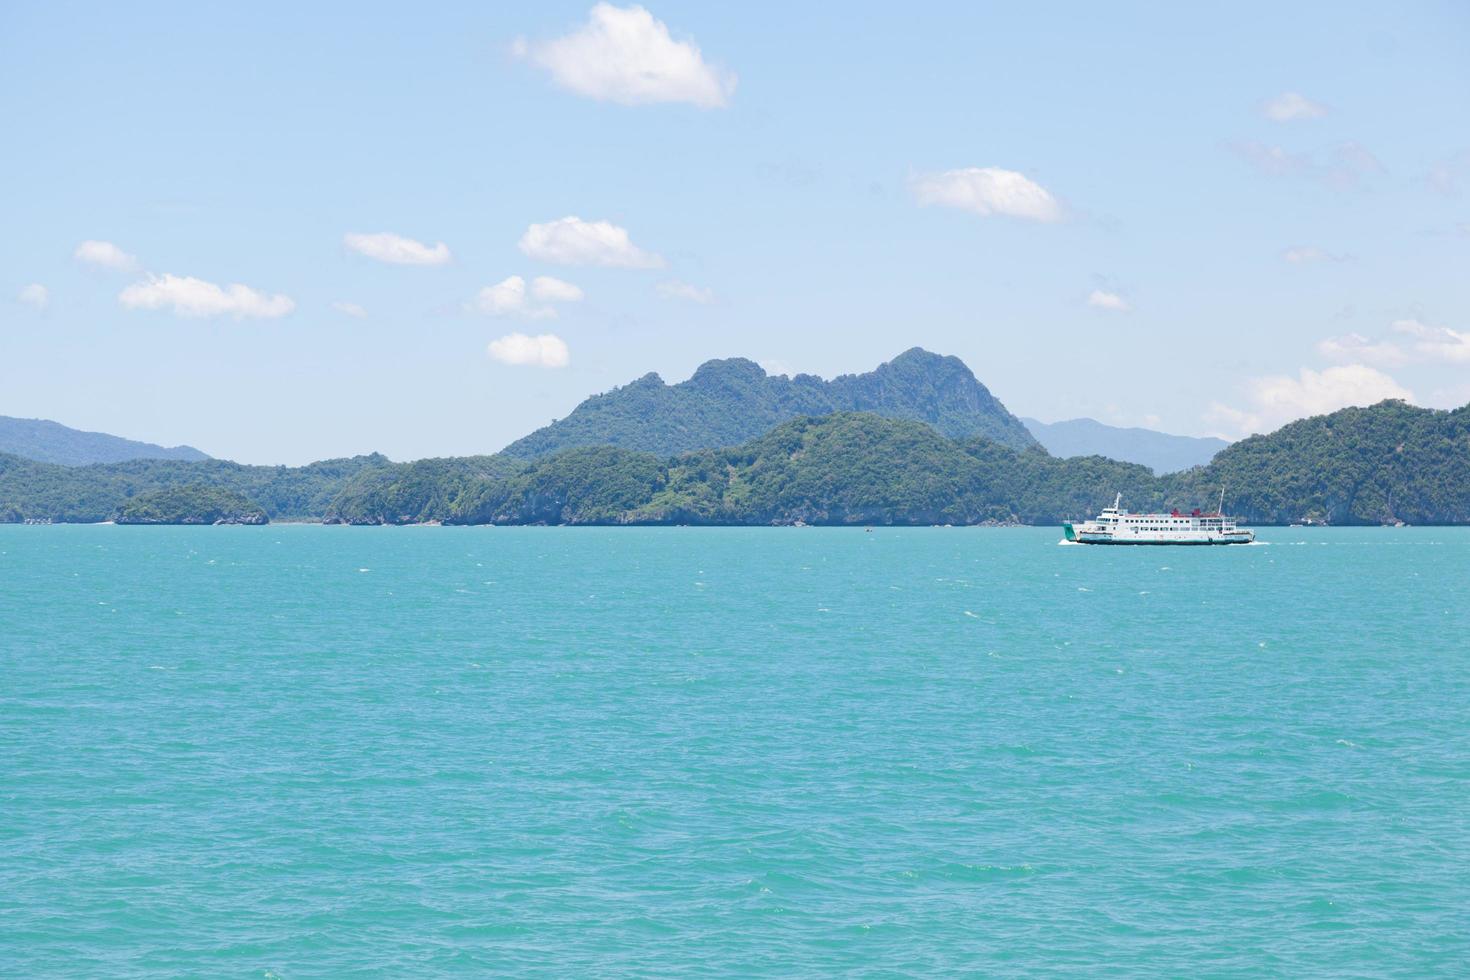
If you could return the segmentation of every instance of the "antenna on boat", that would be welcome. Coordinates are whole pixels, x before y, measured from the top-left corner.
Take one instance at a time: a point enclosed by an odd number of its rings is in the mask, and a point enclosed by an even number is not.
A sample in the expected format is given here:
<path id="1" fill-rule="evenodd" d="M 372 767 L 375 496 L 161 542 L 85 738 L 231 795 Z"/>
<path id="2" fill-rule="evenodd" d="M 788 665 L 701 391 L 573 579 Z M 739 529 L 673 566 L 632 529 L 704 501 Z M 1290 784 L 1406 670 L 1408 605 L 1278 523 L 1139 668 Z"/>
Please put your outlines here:
<path id="1" fill-rule="evenodd" d="M 1222 484 L 1219 507 L 1217 513 L 1222 517 L 1224 516 L 1223 511 L 1223 503 L 1225 495 L 1225 486 Z"/>
<path id="2" fill-rule="evenodd" d="M 1121 491 L 1116 495 L 1115 500 L 1114 509 L 1117 510 L 1120 508 L 1121 498 Z"/>

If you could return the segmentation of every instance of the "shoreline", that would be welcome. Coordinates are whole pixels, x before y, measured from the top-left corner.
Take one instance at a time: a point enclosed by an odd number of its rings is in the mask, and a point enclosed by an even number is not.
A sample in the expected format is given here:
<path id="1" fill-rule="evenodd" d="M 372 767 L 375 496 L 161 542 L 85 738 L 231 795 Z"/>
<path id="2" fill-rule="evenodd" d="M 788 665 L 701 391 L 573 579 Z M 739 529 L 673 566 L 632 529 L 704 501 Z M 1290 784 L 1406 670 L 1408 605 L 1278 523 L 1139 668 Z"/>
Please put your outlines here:
<path id="1" fill-rule="evenodd" d="M 278 527 L 409 528 L 592 528 L 669 529 L 702 528 L 780 529 L 911 530 L 996 530 L 1061 528 L 1063 522 L 1038 524 L 1005 523 L 951 524 L 886 524 L 790 523 L 768 524 L 742 523 L 588 523 L 566 524 L 529 523 L 517 524 L 468 524 L 439 522 L 367 523 L 295 519 L 255 524 L 228 522 L 222 523 L 81 521 L 36 521 L 0 523 L 0 527 L 254 527 L 263 528 Z M 1374 524 L 1319 524 L 1305 525 L 1250 522 L 1252 528 L 1307 530 L 1333 530 L 1381 528 L 1387 530 L 1470 527 L 1470 523 Z"/>

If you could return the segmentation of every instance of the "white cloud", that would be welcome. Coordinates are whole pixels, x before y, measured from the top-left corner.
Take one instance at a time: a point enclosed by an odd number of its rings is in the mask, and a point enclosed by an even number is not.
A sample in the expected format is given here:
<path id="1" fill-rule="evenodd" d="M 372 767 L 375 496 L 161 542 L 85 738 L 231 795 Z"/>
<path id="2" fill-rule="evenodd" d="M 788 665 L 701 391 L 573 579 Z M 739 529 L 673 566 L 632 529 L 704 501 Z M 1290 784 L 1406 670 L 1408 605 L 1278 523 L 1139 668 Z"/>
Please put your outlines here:
<path id="1" fill-rule="evenodd" d="M 74 251 L 74 258 L 82 262 L 110 269 L 128 272 L 135 271 L 140 267 L 137 258 L 111 242 L 96 240 L 87 240 L 80 243 Z"/>
<path id="2" fill-rule="evenodd" d="M 21 289 L 17 295 L 18 301 L 37 310 L 45 310 L 49 304 L 50 295 L 47 287 L 39 283 L 31 283 Z"/>
<path id="3" fill-rule="evenodd" d="M 347 301 L 336 301 L 331 304 L 333 309 L 345 315 L 357 318 L 363 318 L 367 316 L 367 312 L 365 308 L 356 303 Z"/>
<path id="4" fill-rule="evenodd" d="M 1267 175 L 1305 177 L 1337 190 L 1348 190 L 1367 177 L 1383 174 L 1385 167 L 1367 148 L 1356 142 L 1350 141 L 1335 145 L 1325 152 L 1293 153 L 1279 146 L 1252 141 L 1237 141 L 1224 144 L 1226 148 Z"/>
<path id="5" fill-rule="evenodd" d="M 235 318 L 278 318 L 288 314 L 295 309 L 294 301 L 283 294 L 267 295 L 240 284 L 231 284 L 225 287 L 195 278 L 162 274 L 128 286 L 117 296 L 121 305 L 130 309 L 152 309 L 171 308 L 177 315 L 191 317 L 229 315 Z"/>
<path id="6" fill-rule="evenodd" d="M 374 233 L 348 233 L 343 236 L 344 245 L 350 250 L 385 263 L 405 265 L 441 265 L 451 261 L 451 252 L 443 241 L 430 246 L 413 239 L 386 232 Z"/>
<path id="7" fill-rule="evenodd" d="M 1244 410 L 1217 403 L 1210 408 L 1210 417 L 1233 428 L 1240 435 L 1272 431 L 1287 423 L 1304 417 L 1329 413 L 1345 407 L 1371 405 L 1386 399 L 1413 400 L 1413 394 L 1387 375 L 1364 364 L 1350 364 L 1328 368 L 1320 372 L 1303 368 L 1297 377 L 1282 375 L 1256 379 L 1250 386 L 1251 406 Z"/>
<path id="8" fill-rule="evenodd" d="M 1376 341 L 1356 332 L 1341 336 L 1326 338 L 1318 343 L 1317 350 L 1325 357 L 1332 360 L 1350 362 L 1364 362 L 1391 366 L 1406 363 L 1409 355 L 1398 345 L 1387 341 Z"/>
<path id="9" fill-rule="evenodd" d="M 478 312 L 494 316 L 523 316 L 533 318 L 547 318 L 556 316 L 555 310 L 551 308 L 533 308 L 528 305 L 526 282 L 522 276 L 513 275 L 494 285 L 481 288 L 472 305 Z"/>
<path id="10" fill-rule="evenodd" d="M 1124 298 L 1117 294 L 1100 290 L 1093 290 L 1087 300 L 1089 306 L 1117 312 L 1127 312 L 1131 311 L 1131 306 Z"/>
<path id="11" fill-rule="evenodd" d="M 491 342 L 488 346 L 489 356 L 504 364 L 520 366 L 534 366 L 546 368 L 558 368 L 567 366 L 569 362 L 569 351 L 565 341 L 553 334 L 544 334 L 533 337 L 520 333 L 512 333 Z"/>
<path id="12" fill-rule="evenodd" d="M 915 176 L 910 179 L 910 187 L 920 205 L 936 205 L 956 208 L 982 215 L 1000 214 L 1043 222 L 1056 222 L 1064 218 L 1064 210 L 1058 200 L 1048 191 L 1019 172 L 993 167 L 979 168 L 971 167 Z"/>
<path id="13" fill-rule="evenodd" d="M 1328 108 L 1296 92 L 1286 92 L 1262 103 L 1261 109 L 1265 117 L 1276 122 L 1286 122 L 1298 120 L 1321 118 L 1328 114 Z"/>
<path id="14" fill-rule="evenodd" d="M 520 250 L 529 257 L 547 262 L 570 265 L 589 265 L 628 268 L 658 268 L 664 265 L 663 259 L 632 244 L 626 229 L 606 221 L 587 222 L 575 216 L 569 216 L 542 224 L 531 224 L 518 243 Z"/>
<path id="15" fill-rule="evenodd" d="M 517 39 L 512 52 L 546 70 L 560 87 L 597 100 L 629 105 L 660 103 L 688 103 L 706 109 L 727 106 L 736 86 L 736 75 L 706 62 L 693 40 L 675 41 L 666 25 L 641 6 L 622 8 L 600 2 L 593 7 L 585 24 L 570 34 L 541 43 Z"/>
<path id="16" fill-rule="evenodd" d="M 1395 332 L 1415 338 L 1414 350 L 1428 359 L 1457 363 L 1470 362 L 1470 332 L 1457 331 L 1446 327 L 1426 325 L 1416 319 L 1394 321 L 1392 328 Z"/>
<path id="17" fill-rule="evenodd" d="M 492 316 L 518 316 L 533 319 L 555 318 L 558 314 L 552 303 L 578 302 L 584 298 L 583 290 L 573 284 L 547 276 L 536 277 L 528 287 L 525 279 L 518 275 L 513 275 L 492 286 L 482 288 L 471 305 L 472 310 Z M 533 303 L 533 298 L 541 303 Z"/>
<path id="18" fill-rule="evenodd" d="M 585 294 L 581 288 L 568 282 L 549 276 L 537 276 L 531 282 L 530 292 L 536 298 L 548 302 L 577 302 L 583 300 Z"/>
<path id="19" fill-rule="evenodd" d="M 657 293 L 664 298 L 682 300 L 704 305 L 709 305 L 715 301 L 715 296 L 712 290 L 706 287 L 702 287 L 678 280 L 667 280 L 657 284 L 655 288 Z"/>
<path id="20" fill-rule="evenodd" d="M 1282 253 L 1282 258 L 1286 261 L 1293 264 L 1305 264 L 1324 261 L 1337 263 L 1350 260 L 1351 256 L 1345 254 L 1333 253 L 1314 246 L 1302 246 L 1285 249 Z"/>

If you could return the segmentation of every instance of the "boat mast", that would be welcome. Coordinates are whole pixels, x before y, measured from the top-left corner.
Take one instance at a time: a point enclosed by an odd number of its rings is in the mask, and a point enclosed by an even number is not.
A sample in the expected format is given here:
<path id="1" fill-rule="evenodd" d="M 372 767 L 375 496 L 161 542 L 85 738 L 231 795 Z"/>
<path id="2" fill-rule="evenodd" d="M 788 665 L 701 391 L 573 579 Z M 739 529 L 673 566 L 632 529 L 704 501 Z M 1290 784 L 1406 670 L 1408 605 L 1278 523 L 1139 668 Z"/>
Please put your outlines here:
<path id="1" fill-rule="evenodd" d="M 1219 507 L 1217 512 L 1223 519 L 1223 502 L 1225 494 L 1225 488 L 1222 484 Z"/>

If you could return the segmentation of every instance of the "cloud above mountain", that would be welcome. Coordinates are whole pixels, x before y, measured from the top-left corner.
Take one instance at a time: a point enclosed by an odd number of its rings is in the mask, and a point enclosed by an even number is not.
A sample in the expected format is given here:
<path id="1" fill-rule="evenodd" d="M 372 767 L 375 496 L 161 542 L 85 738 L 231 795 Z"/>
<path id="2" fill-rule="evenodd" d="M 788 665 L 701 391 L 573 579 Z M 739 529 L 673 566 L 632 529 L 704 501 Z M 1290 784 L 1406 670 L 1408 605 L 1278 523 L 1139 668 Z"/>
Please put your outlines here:
<path id="1" fill-rule="evenodd" d="M 82 263 L 112 270 L 128 272 L 136 271 L 140 266 L 138 259 L 110 241 L 86 240 L 78 244 L 73 254 L 74 258 Z"/>
<path id="2" fill-rule="evenodd" d="M 658 103 L 686 103 L 705 109 L 727 107 L 738 82 L 734 73 L 707 62 L 693 40 L 675 40 L 666 24 L 640 6 L 618 7 L 606 2 L 595 4 L 582 27 L 560 37 L 541 42 L 519 39 L 512 45 L 512 53 L 547 71 L 557 86 L 589 98 L 631 106 Z"/>
<path id="3" fill-rule="evenodd" d="M 444 265 L 452 259 L 448 246 L 441 241 L 431 246 L 419 241 L 389 232 L 372 233 L 348 233 L 343 236 L 343 245 L 351 251 L 388 264 L 427 266 Z"/>
<path id="4" fill-rule="evenodd" d="M 512 275 L 493 285 L 482 288 L 471 305 L 472 310 L 492 316 L 516 316 L 532 319 L 556 318 L 558 312 L 553 303 L 579 302 L 585 297 L 583 291 L 574 284 L 548 276 L 537 277 L 528 284 L 522 276 Z"/>
<path id="5" fill-rule="evenodd" d="M 1298 92 L 1288 91 L 1265 101 L 1261 107 L 1262 114 L 1269 120 L 1280 123 L 1326 117 L 1329 111 L 1327 107 L 1304 96 Z"/>
<path id="6" fill-rule="evenodd" d="M 1297 375 L 1275 375 L 1255 379 L 1249 385 L 1249 405 L 1243 409 L 1220 403 L 1212 404 L 1208 418 L 1228 427 L 1235 436 L 1270 432 L 1289 422 L 1304 417 L 1325 414 L 1349 406 L 1368 406 L 1387 399 L 1413 400 L 1413 394 L 1391 377 L 1376 369 L 1363 364 L 1347 364 L 1318 371 L 1303 367 Z"/>
<path id="7" fill-rule="evenodd" d="M 667 280 L 656 284 L 655 289 L 658 295 L 666 299 L 679 300 L 704 305 L 712 304 L 716 298 L 713 290 L 678 280 Z"/>
<path id="8" fill-rule="evenodd" d="M 236 319 L 253 318 L 278 318 L 291 313 L 296 305 L 290 297 L 280 294 L 266 294 L 241 284 L 222 286 L 196 278 L 165 273 L 128 286 L 117 297 L 123 308 L 152 310 L 167 309 L 182 317 L 232 316 Z"/>
<path id="9" fill-rule="evenodd" d="M 488 346 L 488 354 L 493 359 L 509 366 L 528 366 L 546 368 L 565 368 L 570 362 L 568 346 L 561 338 L 553 334 L 531 336 L 521 333 L 512 333 L 491 342 Z"/>
<path id="10" fill-rule="evenodd" d="M 22 288 L 17 295 L 17 300 L 23 304 L 39 311 L 45 310 L 49 306 L 50 298 L 50 293 L 47 287 L 39 283 L 31 283 Z"/>
<path id="11" fill-rule="evenodd" d="M 1333 360 L 1357 360 L 1387 365 L 1424 363 L 1460 364 L 1470 362 L 1470 332 L 1457 330 L 1444 326 L 1426 324 L 1416 319 L 1399 319 L 1390 324 L 1390 330 L 1406 340 L 1371 338 L 1358 333 L 1326 338 L 1317 345 L 1319 353 Z"/>
<path id="12" fill-rule="evenodd" d="M 1098 289 L 1094 289 L 1090 294 L 1087 301 L 1088 305 L 1095 308 L 1116 312 L 1131 312 L 1131 305 L 1119 294 Z"/>
<path id="13" fill-rule="evenodd" d="M 634 245 L 626 229 L 607 221 L 585 221 L 576 216 L 569 216 L 550 222 L 530 225 L 517 244 L 523 253 L 534 259 L 556 264 L 638 269 L 660 268 L 665 264 L 661 256 Z"/>
<path id="14" fill-rule="evenodd" d="M 1225 148 L 1263 174 L 1278 177 L 1295 177 L 1311 180 L 1340 191 L 1349 190 L 1387 171 L 1382 163 L 1367 147 L 1355 141 L 1346 141 L 1321 149 L 1309 151 L 1290 151 L 1281 146 L 1253 140 L 1238 140 L 1225 143 Z"/>
<path id="15" fill-rule="evenodd" d="M 939 206 L 953 208 L 984 216 L 1001 215 L 1047 223 L 1061 221 L 1065 213 L 1060 201 L 1048 190 L 1019 172 L 995 167 L 970 167 L 934 173 L 917 174 L 910 179 L 909 186 L 917 202 L 922 206 Z"/>
<path id="16" fill-rule="evenodd" d="M 1395 332 L 1412 338 L 1412 348 L 1419 355 L 1430 360 L 1453 363 L 1470 362 L 1470 332 L 1459 331 L 1443 326 L 1431 326 L 1414 319 L 1397 320 L 1390 326 Z"/>
<path id="17" fill-rule="evenodd" d="M 1408 355 L 1399 345 L 1389 341 L 1374 340 L 1358 332 L 1324 339 L 1317 344 L 1318 353 L 1330 360 L 1345 362 L 1361 362 L 1391 366 L 1404 364 L 1409 360 Z"/>

